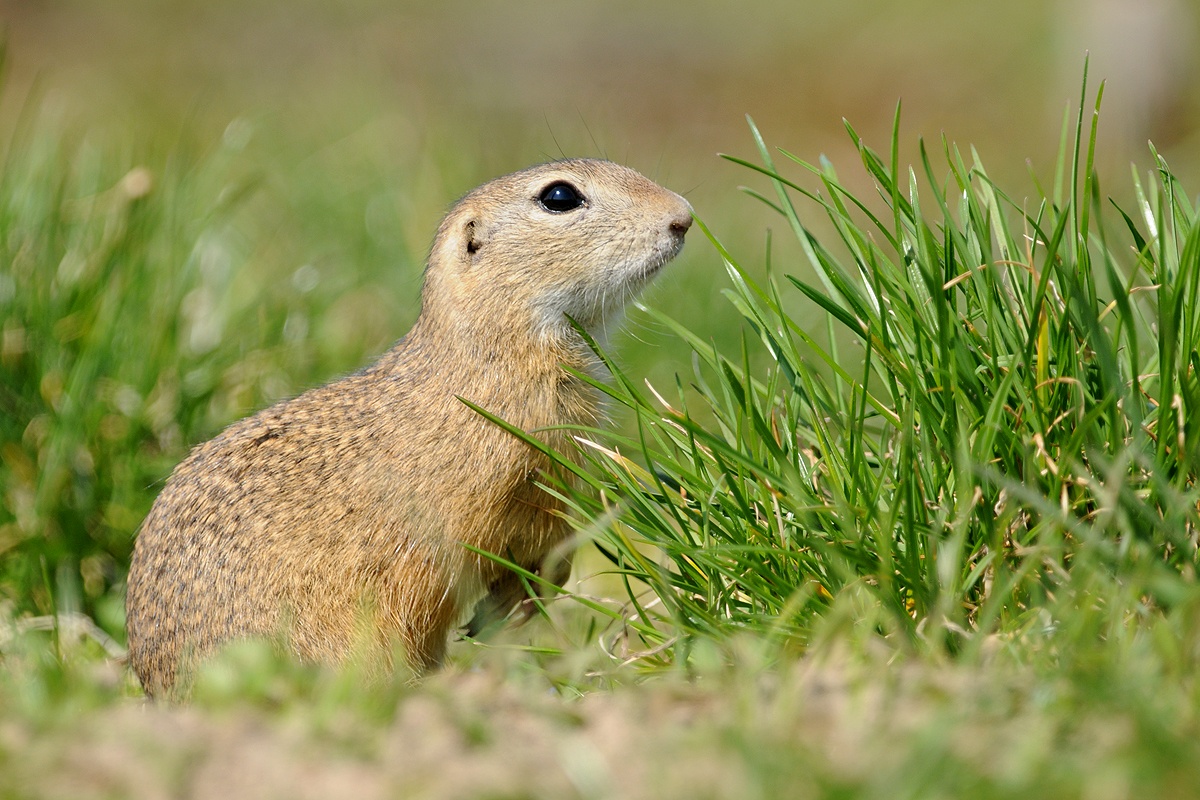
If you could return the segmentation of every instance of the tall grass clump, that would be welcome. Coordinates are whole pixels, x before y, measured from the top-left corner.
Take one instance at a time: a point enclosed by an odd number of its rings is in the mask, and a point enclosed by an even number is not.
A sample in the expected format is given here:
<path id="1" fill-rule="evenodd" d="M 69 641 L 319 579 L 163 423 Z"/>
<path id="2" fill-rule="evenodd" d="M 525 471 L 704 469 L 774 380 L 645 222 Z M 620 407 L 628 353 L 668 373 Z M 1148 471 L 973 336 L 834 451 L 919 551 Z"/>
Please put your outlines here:
<path id="1" fill-rule="evenodd" d="M 855 196 L 829 163 L 809 164 L 781 149 L 779 157 L 810 175 L 813 187 L 788 177 L 751 123 L 761 163 L 731 159 L 769 181 L 769 193 L 746 190 L 777 212 L 800 243 L 801 263 L 772 265 L 760 281 L 702 225 L 729 272 L 729 296 L 749 325 L 740 352 L 722 352 L 668 318 L 659 319 L 692 343 L 694 370 L 670 388 L 637 385 L 615 366 L 609 396 L 636 416 L 635 436 L 579 433 L 596 469 L 578 473 L 587 490 L 565 493 L 629 589 L 629 630 L 659 660 L 685 659 L 691 642 L 748 630 L 766 633 L 782 644 L 800 646 L 839 623 L 902 643 L 931 643 L 942 652 L 961 652 L 1022 631 L 1046 642 L 1119 637 L 1131 622 L 1186 624 L 1166 615 L 1174 608 L 1196 609 L 1200 403 L 1200 229 L 1195 208 L 1157 152 L 1153 174 L 1132 179 L 1136 203 L 1127 211 L 1106 202 L 1092 165 L 1097 115 L 1065 128 L 1053 185 L 1028 199 L 1009 196 L 991 180 L 974 150 L 967 157 L 944 139 L 936 155 L 922 141 L 916 168 L 900 167 L 899 109 L 887 158 L 874 151 L 847 125 L 876 196 Z M 837 236 L 824 242 L 805 221 L 823 215 Z M 820 313 L 800 318 L 800 296 Z"/>
<path id="2" fill-rule="evenodd" d="M 256 255 L 238 225 L 237 212 L 254 180 L 229 147 L 197 148 L 178 141 L 168 152 L 146 144 L 140 152 L 117 139 L 76 132 L 47 105 L 30 100 L 0 156 L 0 439 L 0 598 L 24 613 L 52 614 L 74 609 L 97 615 L 112 633 L 120 630 L 120 591 L 135 531 L 168 470 L 187 448 L 241 410 L 261 402 L 282 373 L 283 328 L 290 301 L 287 292 L 264 298 L 260 285 L 244 277 Z"/>

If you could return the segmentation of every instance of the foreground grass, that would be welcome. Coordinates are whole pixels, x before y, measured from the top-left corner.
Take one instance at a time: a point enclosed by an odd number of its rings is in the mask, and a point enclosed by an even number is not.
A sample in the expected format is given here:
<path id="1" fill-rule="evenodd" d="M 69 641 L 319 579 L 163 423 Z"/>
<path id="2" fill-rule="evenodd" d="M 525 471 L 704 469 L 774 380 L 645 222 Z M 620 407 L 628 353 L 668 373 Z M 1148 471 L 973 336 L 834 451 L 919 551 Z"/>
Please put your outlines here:
<path id="1" fill-rule="evenodd" d="M 1051 798 L 1191 797 L 1200 795 L 1200 723 L 1197 719 L 1196 671 L 1172 672 L 1152 635 L 1134 647 L 1112 648 L 1100 642 L 1063 669 L 1001 640 L 972 662 L 902 657 L 882 639 L 858 653 L 847 649 L 845 634 L 833 634 L 801 660 L 768 664 L 760 639 L 746 638 L 724 652 L 702 649 L 694 654 L 690 675 L 662 674 L 650 681 L 580 651 L 538 661 L 497 648 L 459 653 L 451 667 L 420 685 L 362 682 L 359 677 L 277 662 L 268 649 L 241 648 L 209 669 L 190 707 L 153 706 L 127 696 L 120 668 L 78 653 L 63 665 L 34 641 L 15 653 L 9 642 L 0 679 L 0 795 L 30 797 L 527 797 L 531 798 L 778 797 L 948 798 L 965 796 Z"/>
<path id="2" fill-rule="evenodd" d="M 589 491 L 562 490 L 631 589 L 636 631 L 661 662 L 686 662 L 692 641 L 752 630 L 786 648 L 811 643 L 815 626 L 837 612 L 843 596 L 868 598 L 854 610 L 859 623 L 919 649 L 970 657 L 994 634 L 1038 641 L 1066 658 L 1086 640 L 1137 635 L 1197 603 L 1200 479 L 1200 229 L 1195 206 L 1163 160 L 1146 181 L 1134 176 L 1138 208 L 1128 213 L 1105 202 L 1092 166 L 1096 117 L 1082 106 L 1075 128 L 1064 126 L 1062 155 L 1050 189 L 1017 203 L 990 180 L 977 155 L 969 163 L 946 141 L 939 166 L 922 146 L 921 180 L 897 163 L 899 117 L 887 160 L 850 132 L 879 194 L 863 199 L 844 188 L 832 164 L 800 164 L 818 184 L 813 190 L 784 175 L 759 137 L 761 164 L 737 160 L 771 180 L 770 196 L 750 191 L 784 217 L 808 259 L 784 279 L 818 310 L 805 320 L 774 277 L 761 284 L 710 234 L 732 278 L 728 293 L 752 332 L 732 354 L 673 325 L 694 346 L 694 372 L 669 390 L 640 386 L 619 370 L 608 395 L 638 416 L 635 437 L 582 430 L 580 439 L 595 468 L 578 475 Z M 793 194 L 805 195 L 838 232 L 832 245 L 817 239 L 797 212 Z M 643 584 L 658 602 L 652 610 L 636 601 Z M 596 533 L 591 520 L 612 521 Z M 648 544 L 664 558 L 644 556 Z"/>

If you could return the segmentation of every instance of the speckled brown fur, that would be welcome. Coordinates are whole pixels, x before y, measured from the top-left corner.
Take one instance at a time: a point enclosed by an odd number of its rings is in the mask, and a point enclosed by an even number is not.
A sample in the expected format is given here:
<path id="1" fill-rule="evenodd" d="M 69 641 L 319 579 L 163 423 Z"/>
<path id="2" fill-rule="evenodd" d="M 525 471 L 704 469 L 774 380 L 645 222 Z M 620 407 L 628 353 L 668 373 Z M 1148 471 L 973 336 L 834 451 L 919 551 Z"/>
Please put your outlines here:
<path id="1" fill-rule="evenodd" d="M 127 610 L 130 662 L 149 694 L 179 694 L 176 677 L 218 644 L 244 636 L 281 637 L 300 658 L 340 662 L 360 643 L 365 613 L 370 637 L 383 649 L 397 641 L 417 671 L 438 665 L 450 631 L 486 596 L 506 609 L 517 600 L 519 585 L 510 574 L 461 546 L 466 543 L 536 569 L 567 532 L 556 502 L 534 484 L 548 464 L 539 453 L 463 405 L 459 395 L 568 453 L 572 449 L 553 425 L 597 423 L 600 403 L 596 392 L 563 368 L 597 372 L 594 356 L 565 319 L 568 314 L 600 338 L 628 299 L 678 252 L 691 219 L 687 201 L 626 168 L 605 161 L 571 160 L 534 167 L 490 182 L 470 193 L 451 210 L 439 228 L 426 270 L 420 318 L 400 342 L 365 370 L 267 408 L 194 449 L 173 473 L 140 529 L 129 575 Z M 538 202 L 541 191 L 559 181 L 572 184 L 584 198 L 584 206 L 553 214 Z"/>

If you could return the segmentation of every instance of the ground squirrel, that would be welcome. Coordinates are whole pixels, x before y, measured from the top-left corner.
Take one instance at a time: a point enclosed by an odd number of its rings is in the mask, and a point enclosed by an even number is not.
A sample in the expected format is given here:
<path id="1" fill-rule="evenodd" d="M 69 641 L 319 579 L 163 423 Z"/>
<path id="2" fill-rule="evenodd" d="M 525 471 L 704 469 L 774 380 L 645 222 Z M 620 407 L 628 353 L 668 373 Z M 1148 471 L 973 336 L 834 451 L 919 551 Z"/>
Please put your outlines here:
<path id="1" fill-rule="evenodd" d="M 600 399 L 597 391 L 568 370 L 597 373 L 599 362 L 569 320 L 601 337 L 628 300 L 680 251 L 692 217 L 688 202 L 626 167 L 583 158 L 540 165 L 494 180 L 470 192 L 452 208 L 439 227 L 425 270 L 421 312 L 411 331 L 376 362 L 357 373 L 286 400 L 232 425 L 178 464 L 139 530 L 128 578 L 127 619 L 130 663 L 149 695 L 175 694 L 177 676 L 213 647 L 243 636 L 280 636 L 300 658 L 340 663 L 361 643 L 364 613 L 369 637 L 383 647 L 397 642 L 418 672 L 440 663 L 450 629 L 466 620 L 481 600 L 507 611 L 522 597 L 521 585 L 514 575 L 462 546 L 470 545 L 535 569 L 568 532 L 559 503 L 535 484 L 549 463 L 539 452 L 466 406 L 461 397 L 568 453 L 568 434 L 555 426 L 596 424 Z"/>

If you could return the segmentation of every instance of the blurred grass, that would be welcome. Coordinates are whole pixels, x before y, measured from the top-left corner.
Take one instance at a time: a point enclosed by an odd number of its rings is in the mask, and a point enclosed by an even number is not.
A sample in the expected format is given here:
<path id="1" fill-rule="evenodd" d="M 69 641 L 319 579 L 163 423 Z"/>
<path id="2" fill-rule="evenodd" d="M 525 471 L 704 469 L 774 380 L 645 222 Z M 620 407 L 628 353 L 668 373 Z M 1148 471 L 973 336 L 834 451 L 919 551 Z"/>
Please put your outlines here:
<path id="1" fill-rule="evenodd" d="M 984 658 L 952 662 L 904 655 L 861 628 L 827 637 L 804 659 L 776 664 L 753 638 L 743 638 L 728 652 L 698 646 L 690 673 L 640 681 L 628 671 L 602 667 L 603 683 L 568 662 L 579 656 L 506 658 L 503 650 L 476 651 L 418 687 L 396 682 L 377 683 L 281 660 L 267 648 L 239 647 L 211 665 L 191 706 L 184 709 L 129 700 L 113 668 L 75 650 L 63 661 L 47 651 L 46 639 L 0 640 L 5 668 L 0 671 L 0 792 L 22 797 L 125 797 L 194 796 L 642 798 L 667 796 L 909 798 L 948 797 L 1198 797 L 1198 702 L 1194 668 L 1170 654 L 1173 630 L 1116 647 L 1096 638 L 1065 665 L 999 640 Z"/>

